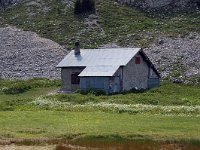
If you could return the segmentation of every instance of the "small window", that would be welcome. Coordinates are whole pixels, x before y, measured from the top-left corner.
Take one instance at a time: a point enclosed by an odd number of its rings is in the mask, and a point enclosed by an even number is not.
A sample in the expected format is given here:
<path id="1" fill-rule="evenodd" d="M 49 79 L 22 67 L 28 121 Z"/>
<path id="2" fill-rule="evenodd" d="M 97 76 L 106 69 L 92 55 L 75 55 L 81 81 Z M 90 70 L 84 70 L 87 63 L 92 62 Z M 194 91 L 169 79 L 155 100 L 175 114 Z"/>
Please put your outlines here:
<path id="1" fill-rule="evenodd" d="M 79 75 L 78 77 L 79 73 L 72 73 L 71 76 L 71 84 L 79 84 L 80 83 L 80 79 Z"/>
<path id="2" fill-rule="evenodd" d="M 140 57 L 135 57 L 135 64 L 140 64 L 141 62 Z"/>

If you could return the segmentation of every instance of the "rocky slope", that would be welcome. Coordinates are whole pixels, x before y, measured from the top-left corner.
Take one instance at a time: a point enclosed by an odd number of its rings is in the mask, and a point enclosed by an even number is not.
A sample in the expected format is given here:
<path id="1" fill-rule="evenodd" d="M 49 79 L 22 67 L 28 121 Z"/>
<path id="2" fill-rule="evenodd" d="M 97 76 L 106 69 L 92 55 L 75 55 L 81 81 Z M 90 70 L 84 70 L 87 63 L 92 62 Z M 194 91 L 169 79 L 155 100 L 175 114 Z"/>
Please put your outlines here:
<path id="1" fill-rule="evenodd" d="M 0 0 L 0 10 L 3 9 L 5 9 L 10 6 L 16 4 L 17 4 L 22 0 Z"/>
<path id="2" fill-rule="evenodd" d="M 140 8 L 146 11 L 157 11 L 155 10 L 164 11 L 184 11 L 182 10 L 190 11 L 194 11 L 200 9 L 200 1 L 198 0 L 117 0 L 119 3 L 131 5 L 131 6 Z"/>
<path id="3" fill-rule="evenodd" d="M 173 38 L 166 37 L 158 38 L 156 42 L 144 50 L 155 65 L 159 70 L 163 78 L 168 78 L 173 81 L 176 82 L 182 82 L 187 83 L 191 82 L 191 79 L 193 79 L 192 83 L 193 82 L 198 83 L 200 83 L 200 34 L 195 33 L 191 33 L 185 37 L 181 37 Z"/>
<path id="4" fill-rule="evenodd" d="M 0 10 L 4 10 L 9 7 L 15 5 L 20 4 L 22 2 L 26 2 L 28 6 L 29 5 L 36 5 L 36 7 L 39 3 L 39 6 L 41 2 L 42 4 L 42 0 L 0 0 Z M 66 5 L 71 5 L 73 4 L 72 0 L 57 0 L 59 1 Z M 51 1 L 53 0 L 48 0 Z"/>
<path id="5" fill-rule="evenodd" d="M 60 78 L 60 70 L 55 67 L 63 58 L 67 53 L 67 52 L 63 47 L 56 43 L 52 41 L 47 39 L 41 38 L 36 34 L 32 32 L 23 31 L 19 29 L 11 27 L 4 28 L 0 28 L 0 78 L 20 78 L 22 79 L 38 77 L 43 77 L 52 79 L 53 78 Z"/>
<path id="6" fill-rule="evenodd" d="M 198 9 L 200 8 L 200 4 L 199 0 L 116 0 L 120 3 L 122 3 L 129 4 L 129 5 L 144 9 L 152 9 L 161 8 L 165 7 L 167 9 L 171 9 L 182 10 L 186 9 L 187 10 L 192 8 L 194 9 Z M 15 4 L 17 4 L 23 1 L 24 0 L 0 0 L 0 9 L 4 9 Z M 65 3 L 65 4 L 72 3 L 72 0 L 59 0 L 61 1 Z M 37 0 L 32 2 L 37 3 L 41 1 L 42 0 Z M 26 0 L 27 2 L 29 1 L 27 0 Z"/>

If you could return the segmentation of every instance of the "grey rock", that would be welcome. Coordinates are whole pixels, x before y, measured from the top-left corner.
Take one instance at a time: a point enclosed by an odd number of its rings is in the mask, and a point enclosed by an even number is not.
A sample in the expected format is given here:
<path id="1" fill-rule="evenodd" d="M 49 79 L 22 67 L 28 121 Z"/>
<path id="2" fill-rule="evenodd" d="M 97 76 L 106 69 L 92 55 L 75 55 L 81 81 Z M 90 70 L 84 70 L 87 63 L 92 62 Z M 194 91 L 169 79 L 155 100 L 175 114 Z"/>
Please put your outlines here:
<path id="1" fill-rule="evenodd" d="M 27 31 L 23 31 L 19 29 L 12 27 L 7 27 L 5 28 L 0 28 L 0 74 L 1 78 L 10 78 L 8 79 L 16 78 L 25 79 L 37 77 L 45 78 L 56 79 L 60 78 L 60 69 L 57 69 L 56 66 L 63 58 L 68 52 L 65 48 L 54 42 L 48 39 L 41 38 L 36 34 L 32 32 Z"/>
<path id="2" fill-rule="evenodd" d="M 22 0 L 0 0 L 0 10 L 3 9 L 5 9 L 10 6 L 16 4 L 17 4 Z"/>
<path id="3" fill-rule="evenodd" d="M 124 4 L 124 3 L 134 7 L 137 7 L 142 9 L 146 11 L 151 11 L 160 10 L 162 11 L 167 10 L 165 11 L 172 10 L 178 10 L 176 11 L 183 10 L 199 10 L 200 6 L 200 4 L 199 0 L 116 0 L 120 3 Z"/>
<path id="4" fill-rule="evenodd" d="M 181 74 L 182 78 L 182 79 L 186 80 L 195 76 L 200 76 L 200 34 L 198 33 L 190 33 L 189 35 L 184 37 L 184 38 L 179 37 L 175 38 L 166 37 L 158 38 L 159 39 L 157 40 L 162 39 L 165 41 L 162 45 L 158 44 L 153 44 L 149 47 L 144 49 L 144 50 L 147 54 L 152 62 L 155 64 L 156 68 L 160 71 L 162 78 L 171 78 L 171 80 L 178 80 L 179 82 L 179 76 L 176 76 L 180 74 Z M 178 74 L 174 76 L 174 72 Z M 196 38 L 191 38 L 191 37 L 195 37 Z"/>
<path id="5" fill-rule="evenodd" d="M 19 4 L 21 2 L 26 2 L 25 6 L 26 5 L 28 7 L 33 6 L 44 7 L 44 12 L 45 11 L 47 11 L 47 8 L 45 8 L 47 6 L 43 6 L 41 5 L 45 2 L 42 0 L 0 0 L 0 10 L 3 10 L 13 5 Z M 73 0 L 57 0 L 60 1 L 66 6 L 69 7 L 73 7 L 74 3 Z"/>

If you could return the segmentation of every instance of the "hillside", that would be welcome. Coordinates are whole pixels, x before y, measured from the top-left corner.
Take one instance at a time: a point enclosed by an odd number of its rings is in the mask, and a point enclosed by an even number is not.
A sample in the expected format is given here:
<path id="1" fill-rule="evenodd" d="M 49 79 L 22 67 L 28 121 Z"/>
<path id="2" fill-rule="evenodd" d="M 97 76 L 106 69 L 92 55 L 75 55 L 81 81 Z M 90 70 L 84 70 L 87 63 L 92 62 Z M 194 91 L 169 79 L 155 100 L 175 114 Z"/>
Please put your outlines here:
<path id="1" fill-rule="evenodd" d="M 198 10 L 192 13 L 174 13 L 170 15 L 165 15 L 161 17 L 153 17 L 146 12 L 128 6 L 122 5 L 114 0 L 96 0 L 96 11 L 97 9 L 96 15 L 74 16 L 73 11 L 73 0 L 48 0 L 23 0 L 18 4 L 8 8 L 0 13 L 0 27 L 5 27 L 9 25 L 14 26 L 25 31 L 31 31 L 37 33 L 39 36 L 50 39 L 69 49 L 73 48 L 74 42 L 78 39 L 80 40 L 83 48 L 92 48 L 110 46 L 115 45 L 123 47 L 143 47 L 161 73 L 162 77 L 169 78 L 173 80 L 183 80 L 186 82 L 193 81 L 197 83 L 199 82 L 200 70 L 199 57 L 200 59 L 200 33 L 200 16 Z M 65 54 L 57 52 L 56 59 L 59 56 L 58 60 L 51 59 L 51 61 L 58 62 Z M 27 48 L 22 47 L 14 50 L 24 54 Z M 10 69 L 6 72 L 17 72 L 17 70 Z M 7 65 L 0 67 L 4 68 L 8 68 L 9 64 L 8 62 Z M 24 75 L 17 75 L 16 77 L 24 77 Z M 49 65 L 55 66 L 55 63 L 50 63 Z M 3 75 L 4 78 L 10 77 L 9 75 L 5 76 Z M 51 53 L 46 52 L 45 56 Z M 1 59 L 4 61 L 9 61 L 6 59 Z M 19 64 L 23 62 L 15 61 Z M 4 53 L 0 47 L 1 53 Z M 37 52 L 42 51 L 40 48 Z M 10 51 L 8 47 L 6 51 Z M 41 61 L 40 65 L 43 66 Z M 59 73 L 55 76 L 58 77 Z M 41 70 L 45 71 L 45 68 Z"/>
<path id="2" fill-rule="evenodd" d="M 83 44 L 82 47 L 97 47 L 102 44 L 113 42 L 123 46 L 132 45 L 145 47 L 150 43 L 158 36 L 171 36 L 184 35 L 190 32 L 200 32 L 199 24 L 200 16 L 198 13 L 186 14 L 177 14 L 173 16 L 167 16 L 164 18 L 153 18 L 148 16 L 140 10 L 133 9 L 115 2 L 115 0 L 96 0 L 97 17 L 93 16 L 89 18 L 85 17 L 78 17 L 73 15 L 73 1 L 68 0 L 63 3 L 63 1 L 53 0 L 46 1 L 44 0 L 36 0 L 38 1 L 30 0 L 29 1 L 23 0 L 19 5 L 15 5 L 12 7 L 1 12 L 0 24 L 1 28 L 7 24 L 15 26 L 21 29 L 33 31 L 44 37 L 48 38 L 59 43 L 59 44 L 64 45 L 68 48 L 72 48 L 75 40 L 80 39 Z"/>

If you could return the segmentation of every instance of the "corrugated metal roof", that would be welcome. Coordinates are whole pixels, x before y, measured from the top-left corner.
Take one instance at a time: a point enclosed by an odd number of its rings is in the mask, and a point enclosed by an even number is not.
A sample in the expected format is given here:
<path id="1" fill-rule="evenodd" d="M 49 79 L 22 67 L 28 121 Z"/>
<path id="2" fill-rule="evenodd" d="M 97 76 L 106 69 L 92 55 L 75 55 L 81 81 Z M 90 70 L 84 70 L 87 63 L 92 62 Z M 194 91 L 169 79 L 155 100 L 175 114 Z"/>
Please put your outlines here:
<path id="1" fill-rule="evenodd" d="M 80 77 L 83 76 L 113 76 L 115 72 L 116 72 L 119 67 L 120 66 L 89 66 L 85 68 L 79 75 Z"/>
<path id="2" fill-rule="evenodd" d="M 74 50 L 73 50 L 56 66 L 59 67 L 78 67 L 97 66 L 125 66 L 140 50 L 140 48 L 113 48 L 111 49 L 87 49 L 81 50 L 81 54 L 76 56 L 74 54 Z"/>

